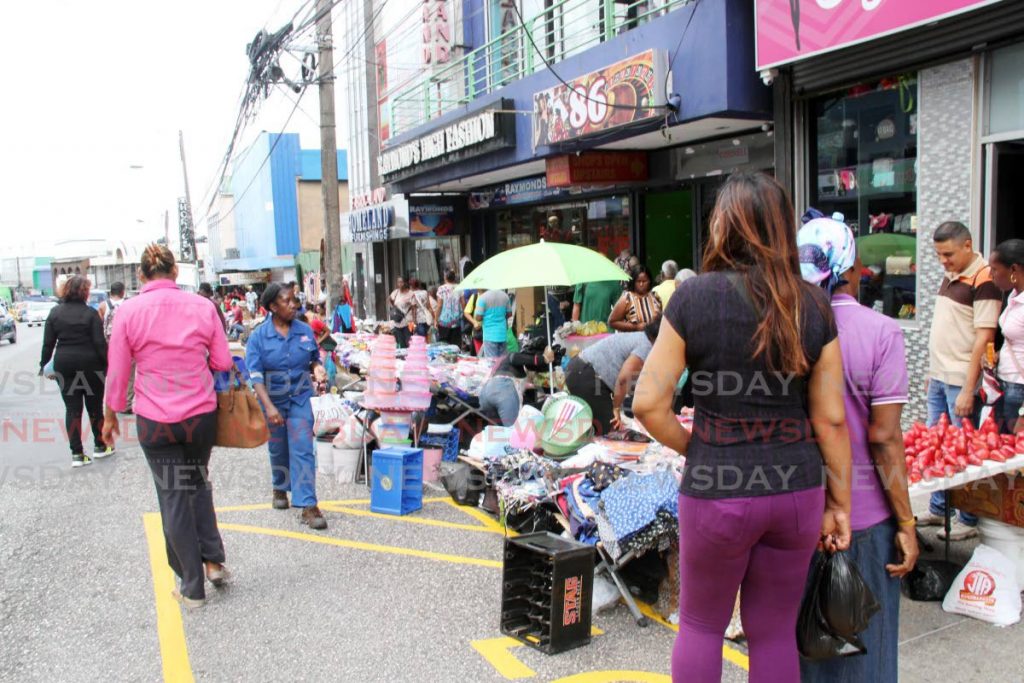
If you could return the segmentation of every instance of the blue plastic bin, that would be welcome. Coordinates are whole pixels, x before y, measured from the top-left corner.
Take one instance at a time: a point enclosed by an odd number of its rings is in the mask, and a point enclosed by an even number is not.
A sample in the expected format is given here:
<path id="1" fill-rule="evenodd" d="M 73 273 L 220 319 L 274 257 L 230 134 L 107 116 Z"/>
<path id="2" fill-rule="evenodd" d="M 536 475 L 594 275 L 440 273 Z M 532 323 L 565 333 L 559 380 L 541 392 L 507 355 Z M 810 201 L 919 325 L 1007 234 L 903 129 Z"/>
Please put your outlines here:
<path id="1" fill-rule="evenodd" d="M 372 456 L 371 479 L 371 500 L 370 509 L 374 512 L 401 516 L 421 509 L 423 496 L 423 450 L 418 448 L 391 447 L 374 451 Z"/>

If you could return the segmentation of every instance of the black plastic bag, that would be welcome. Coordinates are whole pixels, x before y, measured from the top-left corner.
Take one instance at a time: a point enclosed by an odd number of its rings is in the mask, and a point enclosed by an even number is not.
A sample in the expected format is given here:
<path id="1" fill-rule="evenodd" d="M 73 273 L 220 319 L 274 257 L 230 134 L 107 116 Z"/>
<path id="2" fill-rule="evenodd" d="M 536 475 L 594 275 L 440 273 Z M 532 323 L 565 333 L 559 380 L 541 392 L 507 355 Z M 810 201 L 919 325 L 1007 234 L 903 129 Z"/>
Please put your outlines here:
<path id="1" fill-rule="evenodd" d="M 816 553 L 798 617 L 797 631 L 798 649 L 804 658 L 811 661 L 820 661 L 837 657 L 866 653 L 866 648 L 856 635 L 866 628 L 870 619 L 880 607 L 856 567 L 842 551 L 833 554 Z"/>
<path id="2" fill-rule="evenodd" d="M 942 601 L 945 597 L 962 568 L 954 563 L 936 560 L 919 560 L 916 564 L 914 569 L 901 580 L 901 592 L 910 599 L 916 601 Z"/>
<path id="3" fill-rule="evenodd" d="M 440 467 L 440 477 L 442 485 L 456 503 L 462 505 L 475 506 L 479 504 L 483 492 L 486 485 L 484 473 L 459 460 L 455 462 L 441 462 Z"/>

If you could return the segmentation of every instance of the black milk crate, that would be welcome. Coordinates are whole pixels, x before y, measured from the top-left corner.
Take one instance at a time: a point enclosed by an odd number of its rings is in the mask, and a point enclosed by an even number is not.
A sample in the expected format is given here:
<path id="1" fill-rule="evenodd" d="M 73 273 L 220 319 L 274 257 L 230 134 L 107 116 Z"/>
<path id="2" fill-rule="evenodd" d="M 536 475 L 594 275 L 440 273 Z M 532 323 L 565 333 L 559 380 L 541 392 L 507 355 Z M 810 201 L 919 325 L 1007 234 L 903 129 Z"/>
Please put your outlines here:
<path id="1" fill-rule="evenodd" d="M 595 551 L 593 547 L 546 532 L 505 539 L 502 585 L 501 632 L 525 644 L 548 654 L 554 654 L 588 644 L 591 638 L 591 615 Z"/>

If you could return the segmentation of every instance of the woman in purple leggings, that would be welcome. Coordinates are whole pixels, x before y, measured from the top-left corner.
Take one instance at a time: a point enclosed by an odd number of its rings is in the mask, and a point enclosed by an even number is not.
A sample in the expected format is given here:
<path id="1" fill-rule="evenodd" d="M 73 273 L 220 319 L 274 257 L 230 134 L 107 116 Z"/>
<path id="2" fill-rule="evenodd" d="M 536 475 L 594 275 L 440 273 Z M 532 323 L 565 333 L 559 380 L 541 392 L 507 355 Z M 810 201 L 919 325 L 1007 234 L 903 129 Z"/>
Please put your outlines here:
<path id="1" fill-rule="evenodd" d="M 799 681 L 800 675 L 795 635 L 797 615 L 812 553 L 820 543 L 829 550 L 846 549 L 850 540 L 850 446 L 845 419 L 840 348 L 829 303 L 820 290 L 801 281 L 793 208 L 780 184 L 764 174 L 734 174 L 718 193 L 702 274 L 681 284 L 671 298 L 658 336 L 636 390 L 633 410 L 655 439 L 687 456 L 679 502 L 680 562 L 680 627 L 672 658 L 673 681 L 700 683 L 721 681 L 722 639 L 740 589 L 742 621 L 749 642 L 751 683 Z M 672 411 L 674 387 L 685 368 L 690 368 L 695 410 L 693 433 L 682 428 Z"/>

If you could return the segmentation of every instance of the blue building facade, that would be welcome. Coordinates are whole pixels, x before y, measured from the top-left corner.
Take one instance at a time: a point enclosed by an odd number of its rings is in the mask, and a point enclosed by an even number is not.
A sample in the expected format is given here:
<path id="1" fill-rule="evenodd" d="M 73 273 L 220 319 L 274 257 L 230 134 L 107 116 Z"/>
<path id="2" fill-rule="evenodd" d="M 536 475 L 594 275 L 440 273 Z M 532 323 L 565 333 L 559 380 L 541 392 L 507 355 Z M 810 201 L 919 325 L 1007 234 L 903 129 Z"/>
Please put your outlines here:
<path id="1" fill-rule="evenodd" d="M 230 182 L 230 192 L 233 198 L 234 240 L 238 253 L 217 262 L 217 273 L 233 271 L 256 271 L 294 268 L 297 258 L 303 251 L 301 217 L 299 202 L 300 184 L 304 181 L 321 181 L 320 150 L 304 150 L 300 148 L 299 135 L 292 133 L 280 134 L 262 133 L 251 146 L 236 158 Z M 339 181 L 347 180 L 347 153 L 338 149 L 338 169 Z"/>
<path id="2" fill-rule="evenodd" d="M 630 250 L 655 270 L 670 257 L 683 266 L 698 267 L 707 228 L 707 215 L 722 180 L 736 170 L 773 170 L 772 91 L 755 72 L 753 3 L 748 0 L 664 0 L 660 2 L 622 3 L 605 0 L 569 0 L 559 3 L 519 3 L 519 12 L 499 0 L 462 1 L 464 55 L 389 96 L 390 137 L 378 156 L 378 169 L 391 195 L 414 197 L 419 193 L 459 195 L 468 207 L 462 224 L 463 250 L 477 262 L 499 251 L 543 238 L 581 243 L 611 255 Z"/>

